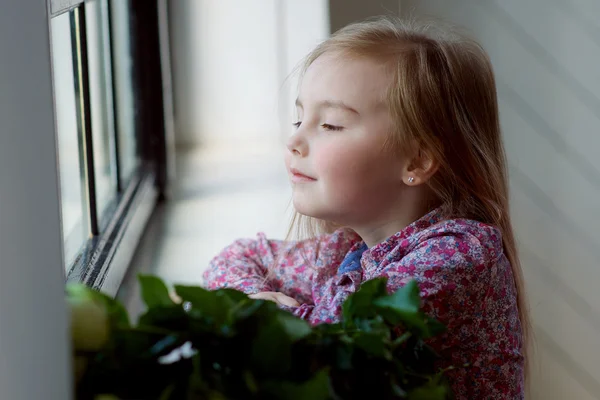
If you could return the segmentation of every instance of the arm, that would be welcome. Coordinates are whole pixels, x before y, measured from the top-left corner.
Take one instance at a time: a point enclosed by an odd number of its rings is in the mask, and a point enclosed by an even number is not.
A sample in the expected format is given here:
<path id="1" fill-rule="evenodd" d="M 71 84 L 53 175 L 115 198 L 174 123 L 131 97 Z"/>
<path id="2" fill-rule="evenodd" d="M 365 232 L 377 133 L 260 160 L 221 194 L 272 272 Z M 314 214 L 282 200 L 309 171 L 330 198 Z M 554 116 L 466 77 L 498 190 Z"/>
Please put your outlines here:
<path id="1" fill-rule="evenodd" d="M 445 367 L 450 365 L 459 367 L 448 373 L 458 398 L 480 398 L 511 399 L 522 398 L 523 359 L 520 353 L 521 333 L 510 266 L 501 252 L 501 259 L 490 259 L 489 253 L 476 238 L 467 234 L 432 236 L 420 243 L 399 261 L 387 263 L 383 262 L 372 270 L 365 271 L 365 281 L 382 275 L 388 277 L 388 291 L 393 292 L 411 280 L 416 280 L 419 284 L 425 312 L 444 323 L 449 328 L 446 333 L 430 343 L 442 356 Z M 352 272 L 322 282 L 321 296 L 315 296 L 315 304 L 284 308 L 314 324 L 338 321 L 341 317 L 341 307 L 348 295 L 360 287 L 361 277 Z M 460 368 L 468 362 L 473 368 Z"/>
<path id="2" fill-rule="evenodd" d="M 457 399 L 492 398 L 502 400 L 524 399 L 524 361 L 522 351 L 522 332 L 517 305 L 516 292 L 511 266 L 503 252 L 500 241 L 497 247 L 490 251 L 489 242 L 483 243 L 476 237 L 467 233 L 429 238 L 403 259 L 398 267 L 386 270 L 389 279 L 388 284 L 395 287 L 404 285 L 408 279 L 416 279 L 420 287 L 424 311 L 447 326 L 446 333 L 428 342 L 442 357 L 441 367 L 456 367 L 447 373 Z"/>
<path id="3" fill-rule="evenodd" d="M 471 273 L 474 262 L 468 252 L 469 247 L 464 245 L 463 241 L 454 236 L 441 236 L 431 238 L 420 243 L 409 253 L 398 261 L 387 262 L 383 261 L 380 265 L 369 268 L 364 271 L 350 271 L 339 275 L 333 274 L 329 271 L 321 271 L 313 277 L 315 304 L 311 306 L 305 305 L 289 310 L 315 324 L 325 322 L 334 322 L 340 319 L 342 305 L 349 295 L 359 289 L 362 281 L 384 276 L 388 278 L 387 288 L 390 293 L 403 286 L 411 280 L 416 280 L 419 284 L 425 308 L 430 308 L 433 313 L 437 314 L 441 310 L 433 306 L 438 298 L 448 296 L 449 292 L 453 292 L 466 273 Z M 333 317 L 322 317 L 328 315 Z"/>
<path id="4" fill-rule="evenodd" d="M 304 303 L 312 303 L 311 286 L 312 267 L 316 241 L 288 242 L 276 240 L 268 240 L 264 234 L 259 234 L 257 239 L 240 239 L 228 246 L 210 262 L 208 269 L 204 274 L 204 280 L 207 288 L 213 290 L 221 288 L 232 288 L 248 294 L 279 291 Z"/>

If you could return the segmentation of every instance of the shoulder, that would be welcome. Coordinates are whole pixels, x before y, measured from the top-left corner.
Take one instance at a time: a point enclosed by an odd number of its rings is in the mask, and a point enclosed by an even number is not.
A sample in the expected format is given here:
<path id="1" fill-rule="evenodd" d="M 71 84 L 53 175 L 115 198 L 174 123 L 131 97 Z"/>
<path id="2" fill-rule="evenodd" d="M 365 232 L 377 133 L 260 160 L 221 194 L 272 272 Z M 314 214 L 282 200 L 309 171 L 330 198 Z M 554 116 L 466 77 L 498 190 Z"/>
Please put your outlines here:
<path id="1" fill-rule="evenodd" d="M 406 249 L 395 254 L 386 267 L 386 274 L 395 286 L 402 286 L 411 279 L 418 281 L 423 298 L 436 297 L 435 307 L 446 311 L 436 311 L 441 315 L 446 315 L 447 307 L 442 304 L 473 305 L 489 295 L 489 288 L 505 284 L 505 273 L 498 273 L 499 269 L 510 273 L 510 265 L 504 255 L 500 230 L 495 227 L 475 221 L 459 219 L 455 220 L 444 220 L 423 229 L 405 241 Z M 469 298 L 467 303 L 465 297 Z"/>
<path id="2" fill-rule="evenodd" d="M 451 219 L 442 221 L 427 228 L 417 234 L 413 239 L 410 254 L 417 256 L 426 256 L 443 260 L 456 260 L 479 265 L 496 263 L 503 254 L 502 234 L 497 227 L 477 221 L 465 219 Z"/>

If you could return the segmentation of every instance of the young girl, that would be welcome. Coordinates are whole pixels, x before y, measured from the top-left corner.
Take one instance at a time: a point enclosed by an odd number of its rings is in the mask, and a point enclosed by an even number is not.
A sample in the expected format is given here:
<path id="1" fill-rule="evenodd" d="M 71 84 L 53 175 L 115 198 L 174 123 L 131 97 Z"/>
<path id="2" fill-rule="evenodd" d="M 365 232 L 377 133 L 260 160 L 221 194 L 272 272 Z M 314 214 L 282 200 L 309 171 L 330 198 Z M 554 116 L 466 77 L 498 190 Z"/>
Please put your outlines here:
<path id="1" fill-rule="evenodd" d="M 293 204 L 299 216 L 320 232 L 318 236 L 300 241 L 273 241 L 260 234 L 256 240 L 237 240 L 214 259 L 204 277 L 209 288 L 233 287 L 257 298 L 272 300 L 313 324 L 338 322 L 343 301 L 366 280 L 386 276 L 390 293 L 414 279 L 419 283 L 425 311 L 448 326 L 447 332 L 429 343 L 443 356 L 442 366 L 459 366 L 448 374 L 457 399 L 524 399 L 524 352 L 528 319 L 523 294 L 522 276 L 509 215 L 506 163 L 500 130 L 494 77 L 488 56 L 477 43 L 450 29 L 385 19 L 349 25 L 318 46 L 307 58 L 296 103 L 299 117 L 295 133 L 287 143 L 286 164 L 293 190 Z"/>

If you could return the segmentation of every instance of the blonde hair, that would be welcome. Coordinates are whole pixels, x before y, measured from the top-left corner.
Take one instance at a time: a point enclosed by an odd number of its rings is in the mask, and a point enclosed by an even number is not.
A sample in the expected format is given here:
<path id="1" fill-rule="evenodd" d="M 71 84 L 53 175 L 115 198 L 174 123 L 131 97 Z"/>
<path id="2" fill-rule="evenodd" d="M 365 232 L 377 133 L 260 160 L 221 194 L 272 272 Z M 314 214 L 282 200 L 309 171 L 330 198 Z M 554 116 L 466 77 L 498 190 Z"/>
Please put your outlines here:
<path id="1" fill-rule="evenodd" d="M 301 68 L 301 77 L 316 59 L 328 51 L 351 57 L 366 57 L 385 63 L 391 73 L 392 83 L 387 94 L 387 105 L 395 125 L 388 142 L 390 150 L 399 152 L 423 150 L 440 163 L 440 169 L 428 183 L 438 199 L 444 218 L 467 218 L 497 226 L 502 232 L 504 252 L 511 264 L 516 288 L 519 314 L 524 333 L 523 354 L 527 353 L 530 323 L 522 272 L 509 213 L 509 196 L 507 163 L 501 134 L 495 80 L 489 57 L 480 45 L 457 28 L 437 21 L 431 23 L 381 17 L 346 26 L 316 47 L 306 58 Z M 290 227 L 290 235 L 295 228 L 299 236 L 309 237 L 331 232 L 337 228 L 331 223 L 296 214 Z"/>

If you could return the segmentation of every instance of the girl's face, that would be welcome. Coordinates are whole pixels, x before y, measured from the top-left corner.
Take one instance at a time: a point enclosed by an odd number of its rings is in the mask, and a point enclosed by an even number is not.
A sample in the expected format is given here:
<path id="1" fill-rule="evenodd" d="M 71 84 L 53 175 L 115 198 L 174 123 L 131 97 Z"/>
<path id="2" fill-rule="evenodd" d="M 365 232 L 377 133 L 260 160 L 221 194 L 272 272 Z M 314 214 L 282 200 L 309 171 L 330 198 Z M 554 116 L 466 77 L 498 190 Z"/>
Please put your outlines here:
<path id="1" fill-rule="evenodd" d="M 403 187 L 402 178 L 405 165 L 399 156 L 383 148 L 392 128 L 392 121 L 384 100 L 391 81 L 390 76 L 383 66 L 365 58 L 351 58 L 326 53 L 311 64 L 303 78 L 297 102 L 298 123 L 296 132 L 289 138 L 285 160 L 293 190 L 293 205 L 299 213 L 354 228 L 379 222 L 396 208 Z"/>

